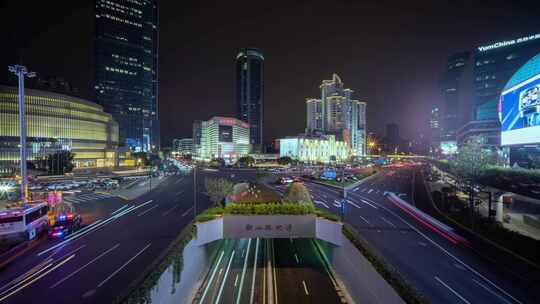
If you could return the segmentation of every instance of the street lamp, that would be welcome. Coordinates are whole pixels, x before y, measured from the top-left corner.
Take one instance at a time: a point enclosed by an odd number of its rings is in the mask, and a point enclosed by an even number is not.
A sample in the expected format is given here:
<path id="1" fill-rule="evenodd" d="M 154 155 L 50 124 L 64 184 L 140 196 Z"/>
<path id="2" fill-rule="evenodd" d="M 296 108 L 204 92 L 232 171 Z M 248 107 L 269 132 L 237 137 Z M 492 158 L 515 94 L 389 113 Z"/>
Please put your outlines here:
<path id="1" fill-rule="evenodd" d="M 26 133 L 25 110 L 24 83 L 24 78 L 25 76 L 29 78 L 35 77 L 36 74 L 33 72 L 29 72 L 25 66 L 19 65 L 14 65 L 12 66 L 8 66 L 8 70 L 13 73 L 18 77 L 18 86 L 19 108 L 19 122 L 20 144 L 20 161 L 21 183 L 21 203 L 23 207 L 26 207 L 27 197 L 27 167 L 26 160 L 27 162 L 26 147 Z"/>

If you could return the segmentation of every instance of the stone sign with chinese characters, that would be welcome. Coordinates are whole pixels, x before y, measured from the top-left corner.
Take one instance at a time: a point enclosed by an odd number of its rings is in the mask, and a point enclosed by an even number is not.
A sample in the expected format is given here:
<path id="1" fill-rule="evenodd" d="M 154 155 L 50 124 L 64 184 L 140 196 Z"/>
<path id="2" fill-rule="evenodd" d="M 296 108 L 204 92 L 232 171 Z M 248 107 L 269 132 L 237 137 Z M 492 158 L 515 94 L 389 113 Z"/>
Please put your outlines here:
<path id="1" fill-rule="evenodd" d="M 205 222 L 197 223 L 197 241 L 198 245 L 203 245 L 213 241 L 225 238 L 229 239 L 248 238 L 315 238 L 323 240 L 339 246 L 342 242 L 341 223 L 319 218 L 313 215 L 226 215 L 226 216 L 213 220 Z"/>
<path id="2" fill-rule="evenodd" d="M 223 233 L 226 238 L 253 238 L 257 237 L 268 238 L 288 238 L 292 237 L 315 238 L 315 216 L 296 216 L 284 215 L 280 216 L 268 215 L 270 216 L 263 215 L 245 216 L 239 215 L 237 216 L 228 216 L 224 217 L 223 226 Z"/>

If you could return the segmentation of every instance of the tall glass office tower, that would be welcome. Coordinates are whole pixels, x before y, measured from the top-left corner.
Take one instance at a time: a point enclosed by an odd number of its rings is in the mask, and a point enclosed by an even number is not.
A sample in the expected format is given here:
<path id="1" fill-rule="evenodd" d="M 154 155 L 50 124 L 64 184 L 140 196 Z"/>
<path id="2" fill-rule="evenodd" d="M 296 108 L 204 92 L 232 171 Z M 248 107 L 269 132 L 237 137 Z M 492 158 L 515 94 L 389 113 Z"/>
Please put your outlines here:
<path id="1" fill-rule="evenodd" d="M 250 141 L 253 151 L 258 152 L 262 152 L 263 138 L 264 89 L 263 76 L 263 68 L 264 58 L 263 54 L 260 50 L 253 48 L 245 48 L 240 49 L 236 57 L 236 91 L 237 113 L 237 118 L 250 124 Z"/>
<path id="2" fill-rule="evenodd" d="M 120 143 L 136 151 L 151 151 L 159 149 L 158 90 L 158 8 L 155 0 L 95 0 L 95 52 L 96 58 L 95 75 L 96 100 L 119 123 Z"/>

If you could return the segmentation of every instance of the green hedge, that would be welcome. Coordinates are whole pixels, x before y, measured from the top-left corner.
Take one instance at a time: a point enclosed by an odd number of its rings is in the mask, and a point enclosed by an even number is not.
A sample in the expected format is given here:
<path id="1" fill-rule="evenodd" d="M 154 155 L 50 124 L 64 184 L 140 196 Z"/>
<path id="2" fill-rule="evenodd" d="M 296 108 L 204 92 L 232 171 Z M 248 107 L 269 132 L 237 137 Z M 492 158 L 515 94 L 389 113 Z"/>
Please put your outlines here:
<path id="1" fill-rule="evenodd" d="M 353 244 L 372 265 L 377 271 L 393 288 L 404 301 L 409 304 L 421 304 L 430 303 L 427 299 L 418 293 L 414 287 L 407 282 L 393 267 L 380 258 L 368 244 L 359 234 L 354 227 L 348 224 L 343 224 L 343 233 Z"/>
<path id="2" fill-rule="evenodd" d="M 311 214 L 336 222 L 340 220 L 337 215 L 318 209 L 309 204 L 287 203 L 276 202 L 276 203 L 255 204 L 245 203 L 232 203 L 225 207 L 216 207 L 208 209 L 196 217 L 196 222 L 202 222 L 215 219 L 225 214 L 238 215 L 302 215 Z"/>
<path id="3" fill-rule="evenodd" d="M 230 203 L 224 210 L 224 214 L 249 214 L 262 215 L 260 214 L 269 215 L 279 214 L 284 215 L 298 215 L 311 214 L 315 212 L 315 208 L 312 206 L 307 204 L 287 203 L 277 203 L 255 204 L 244 203 L 240 204 L 234 203 Z"/>

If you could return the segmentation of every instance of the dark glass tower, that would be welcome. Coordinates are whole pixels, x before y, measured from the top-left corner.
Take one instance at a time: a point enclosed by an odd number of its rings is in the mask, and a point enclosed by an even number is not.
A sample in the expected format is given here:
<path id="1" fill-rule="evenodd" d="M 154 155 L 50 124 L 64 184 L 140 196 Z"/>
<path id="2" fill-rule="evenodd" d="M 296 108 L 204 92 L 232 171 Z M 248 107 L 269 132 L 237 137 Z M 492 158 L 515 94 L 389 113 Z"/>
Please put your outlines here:
<path id="1" fill-rule="evenodd" d="M 158 8 L 155 0 L 95 0 L 95 53 L 96 57 L 95 78 L 96 100 L 107 112 L 111 113 L 119 125 L 120 143 L 136 151 L 153 151 L 159 148 L 158 91 Z"/>
<path id="2" fill-rule="evenodd" d="M 260 50 L 253 48 L 245 48 L 240 49 L 236 57 L 236 91 L 237 113 L 237 118 L 250 124 L 250 143 L 254 151 L 261 152 L 263 143 L 263 124 L 264 102 L 263 94 L 264 90 L 263 71 L 264 58 L 263 54 Z"/>

